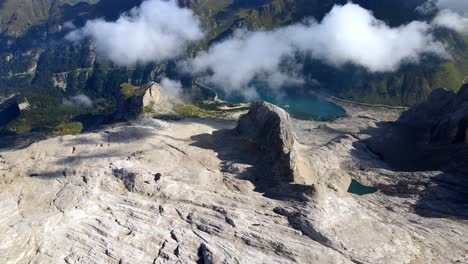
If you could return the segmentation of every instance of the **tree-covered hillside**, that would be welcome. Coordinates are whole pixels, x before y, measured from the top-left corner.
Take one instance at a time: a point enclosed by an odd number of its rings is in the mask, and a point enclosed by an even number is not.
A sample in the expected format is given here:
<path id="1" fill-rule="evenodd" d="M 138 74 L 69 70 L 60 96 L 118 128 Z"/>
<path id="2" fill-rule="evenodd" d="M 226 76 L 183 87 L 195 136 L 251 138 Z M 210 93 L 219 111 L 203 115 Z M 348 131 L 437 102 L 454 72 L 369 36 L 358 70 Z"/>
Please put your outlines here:
<path id="1" fill-rule="evenodd" d="M 180 79 L 190 87 L 191 79 L 186 76 L 180 76 L 175 69 L 175 61 L 132 66 L 125 69 L 97 59 L 93 43 L 85 42 L 78 45 L 64 40 L 64 36 L 74 27 L 82 27 L 89 19 L 102 18 L 111 21 L 116 20 L 121 13 L 141 4 L 142 0 L 1 0 L 0 8 L 0 96 L 5 96 L 15 93 L 21 93 L 39 100 L 43 95 L 55 97 L 60 99 L 83 93 L 105 105 L 113 105 L 118 98 L 120 85 L 125 82 L 140 85 L 166 75 Z M 451 59 L 426 58 L 419 64 L 406 65 L 395 72 L 373 74 L 357 66 L 349 65 L 337 69 L 310 58 L 302 58 L 306 80 L 313 80 L 313 85 L 306 85 L 305 89 L 317 89 L 323 92 L 360 101 L 401 105 L 410 105 L 425 99 L 431 89 L 443 86 L 455 91 L 468 73 L 468 37 L 449 30 L 439 30 L 436 36 L 450 48 Z M 204 39 L 189 47 L 184 57 L 189 57 L 230 36 L 239 28 L 245 28 L 251 30 L 272 29 L 302 21 L 306 18 L 314 18 L 319 21 L 328 13 L 335 4 L 346 4 L 346 0 L 179 0 L 180 5 L 193 9 L 200 18 L 206 34 Z M 414 20 L 428 20 L 432 18 L 431 14 L 420 15 L 415 9 L 426 0 L 355 0 L 354 2 L 373 11 L 376 17 L 392 26 L 398 26 Z M 42 96 L 31 96 L 38 93 Z"/>

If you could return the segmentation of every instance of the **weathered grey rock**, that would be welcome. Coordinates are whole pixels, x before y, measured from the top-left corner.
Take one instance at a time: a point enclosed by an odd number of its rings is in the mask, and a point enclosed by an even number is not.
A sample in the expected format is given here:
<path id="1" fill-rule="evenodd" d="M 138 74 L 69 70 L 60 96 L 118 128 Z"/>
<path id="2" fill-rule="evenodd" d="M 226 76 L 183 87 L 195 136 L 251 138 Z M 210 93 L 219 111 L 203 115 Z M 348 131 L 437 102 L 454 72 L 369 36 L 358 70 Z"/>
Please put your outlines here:
<path id="1" fill-rule="evenodd" d="M 381 129 L 380 138 L 374 136 L 369 145 L 387 161 L 397 168 L 407 170 L 437 170 L 458 174 L 461 180 L 465 181 L 468 174 L 468 160 L 466 156 L 468 152 L 468 84 L 464 84 L 457 93 L 440 88 L 433 91 L 427 101 L 415 106 L 402 114 L 398 122 Z"/>
<path id="2" fill-rule="evenodd" d="M 150 82 L 140 87 L 135 87 L 133 92 L 131 96 L 127 97 L 124 95 L 122 95 L 118 103 L 118 108 L 115 114 L 115 119 L 120 120 L 129 120 L 134 118 L 146 111 L 151 111 L 158 108 L 159 104 L 163 101 L 164 96 L 161 87 L 158 83 L 154 82 Z"/>
<path id="3" fill-rule="evenodd" d="M 443 144 L 460 143 L 464 143 L 468 142 L 468 136 L 467 132 L 468 124 L 468 84 L 464 84 L 460 89 L 458 93 L 446 90 L 443 88 L 436 89 L 432 92 L 427 100 L 403 113 L 398 122 L 408 125 L 420 127 L 428 129 L 429 137 L 429 143 Z"/>
<path id="4" fill-rule="evenodd" d="M 267 198 L 253 191 L 254 187 L 250 181 L 239 179 L 233 174 L 220 172 L 221 161 L 214 151 L 194 146 L 190 137 L 201 134 L 210 134 L 217 130 L 234 128 L 235 122 L 207 121 L 203 123 L 189 122 L 173 123 L 165 127 L 131 126 L 114 127 L 103 131 L 77 136 L 67 136 L 38 142 L 25 149 L 2 152 L 0 160 L 0 177 L 4 175 L 0 185 L 0 231 L 7 239 L 0 240 L 0 263 L 178 263 L 309 263 L 310 259 L 322 263 L 351 263 L 345 256 L 308 238 L 289 226 L 287 218 L 273 213 L 272 208 L 280 206 L 283 202 Z"/>
<path id="5" fill-rule="evenodd" d="M 237 126 L 247 134 L 233 135 L 236 122 L 199 119 L 153 125 L 148 121 L 110 127 L 87 134 L 48 139 L 20 149 L 2 150 L 0 154 L 0 263 L 264 263 L 406 263 L 411 264 L 467 262 L 468 227 L 464 196 L 468 186 L 455 175 L 433 171 L 403 171 L 394 169 L 370 149 L 365 139 L 369 137 L 388 138 L 377 126 L 378 118 L 387 122 L 388 110 L 377 112 L 361 109 L 356 113 L 349 111 L 348 117 L 329 122 L 300 121 L 291 119 L 284 129 L 298 136 L 294 141 L 287 141 L 292 135 L 271 134 L 261 130 L 270 126 L 251 127 L 254 120 L 277 120 L 277 109 L 264 111 L 261 106 L 258 112 Z M 277 196 L 272 198 L 264 189 L 260 190 L 249 174 L 256 173 L 259 165 L 249 158 L 258 152 L 246 153 L 262 133 L 280 142 L 283 146 L 292 146 L 297 155 L 297 164 L 311 170 L 311 183 L 322 189 L 320 199 L 299 199 L 291 195 L 290 190 L 309 190 L 309 185 L 278 183 Z M 363 196 L 346 193 L 346 186 L 352 178 L 364 184 L 381 188 L 378 192 Z M 369 121 L 368 115 L 377 121 Z"/>
<path id="6" fill-rule="evenodd" d="M 297 172 L 296 166 L 297 162 L 295 147 L 295 137 L 290 122 L 289 115 L 282 109 L 269 103 L 261 101 L 253 104 L 249 112 L 240 118 L 237 125 L 236 130 L 242 136 L 258 144 L 264 162 L 267 169 L 266 173 L 273 181 L 294 182 Z"/>

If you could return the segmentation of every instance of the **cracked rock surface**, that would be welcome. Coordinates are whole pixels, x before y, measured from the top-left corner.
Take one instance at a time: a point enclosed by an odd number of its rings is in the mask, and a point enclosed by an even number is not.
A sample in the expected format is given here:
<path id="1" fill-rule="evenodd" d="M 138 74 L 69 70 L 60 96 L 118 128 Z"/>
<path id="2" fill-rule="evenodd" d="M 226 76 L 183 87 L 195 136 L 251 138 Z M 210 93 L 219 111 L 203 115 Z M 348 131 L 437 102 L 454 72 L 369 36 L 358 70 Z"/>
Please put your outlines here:
<path id="1" fill-rule="evenodd" d="M 300 173 L 301 180 L 277 182 L 272 186 L 265 177 L 265 162 L 259 156 L 264 150 L 256 142 L 247 140 L 235 130 L 237 123 L 232 121 L 198 119 L 173 122 L 151 121 L 118 124 L 92 133 L 47 139 L 21 149 L 0 150 L 0 263 L 464 263 L 468 262 L 468 227 L 464 197 L 467 188 L 454 175 L 444 171 L 399 171 L 366 144 L 368 139 L 379 135 L 378 121 L 396 120 L 397 114 L 386 111 L 362 109 L 348 107 L 349 117 L 329 122 L 318 122 L 280 119 L 280 126 L 286 126 L 295 136 L 292 140 L 296 157 L 295 167 Z M 360 196 L 346 192 L 351 180 L 380 189 L 376 193 Z M 453 196 L 460 197 L 459 203 L 452 203 Z"/>

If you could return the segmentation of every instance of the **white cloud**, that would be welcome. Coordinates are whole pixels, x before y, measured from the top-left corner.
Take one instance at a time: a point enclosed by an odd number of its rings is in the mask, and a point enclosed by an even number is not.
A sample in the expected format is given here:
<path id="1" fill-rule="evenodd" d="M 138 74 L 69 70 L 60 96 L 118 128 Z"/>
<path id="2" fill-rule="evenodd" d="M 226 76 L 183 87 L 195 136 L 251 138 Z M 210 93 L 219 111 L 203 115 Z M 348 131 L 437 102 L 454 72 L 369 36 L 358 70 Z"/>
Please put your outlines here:
<path id="1" fill-rule="evenodd" d="M 468 15 L 468 1 L 466 0 L 435 0 L 437 6 L 441 9 L 449 9 L 455 12 L 460 13 L 464 13 Z"/>
<path id="2" fill-rule="evenodd" d="M 466 32 L 468 31 L 468 18 L 461 15 L 448 9 L 443 9 L 445 10 L 440 11 L 435 18 L 434 17 L 433 23 L 435 26 L 448 28 L 456 31 L 461 33 Z"/>
<path id="3" fill-rule="evenodd" d="M 71 41 L 77 42 L 87 38 L 91 39 L 95 44 L 97 53 L 102 59 L 109 60 L 121 66 L 126 66 L 140 63 L 157 62 L 178 57 L 182 54 L 191 42 L 201 39 L 204 36 L 200 27 L 200 22 L 192 10 L 185 8 L 180 8 L 177 4 L 176 0 L 149 0 L 144 2 L 139 6 L 124 14 L 116 22 L 108 22 L 100 19 L 88 21 L 84 27 L 68 34 L 66 38 Z"/>
<path id="4" fill-rule="evenodd" d="M 416 8 L 416 11 L 424 15 L 434 15 L 434 18 L 431 24 L 434 27 L 441 27 L 450 29 L 456 31 L 460 33 L 468 33 L 468 0 L 428 0 Z"/>
<path id="5" fill-rule="evenodd" d="M 70 30 L 75 30 L 76 28 L 76 27 L 72 21 L 68 21 L 64 23 L 62 27 L 63 29 Z"/>
<path id="6" fill-rule="evenodd" d="M 427 23 L 415 21 L 399 27 L 391 28 L 383 22 L 376 19 L 371 12 L 354 4 L 347 4 L 343 6 L 335 6 L 320 24 L 312 23 L 308 25 L 299 25 L 290 30 L 288 38 L 302 51 L 307 51 L 314 57 L 322 60 L 331 65 L 339 66 L 350 63 L 362 66 L 373 72 L 396 71 L 402 63 L 417 63 L 424 54 L 433 54 L 445 56 L 445 49 L 442 43 L 436 41 L 430 33 L 431 27 Z"/>
<path id="7" fill-rule="evenodd" d="M 177 81 L 165 77 L 160 81 L 160 85 L 163 91 L 164 95 L 169 97 L 170 98 L 180 98 L 180 97 L 182 94 L 182 86 L 181 82 Z"/>
<path id="8" fill-rule="evenodd" d="M 63 100 L 63 104 L 70 107 L 87 108 L 91 108 L 93 107 L 93 103 L 91 99 L 87 96 L 83 94 L 78 95 L 74 96 L 73 96 Z"/>
<path id="9" fill-rule="evenodd" d="M 249 32 L 243 31 L 237 32 L 233 37 L 214 45 L 206 52 L 201 53 L 193 59 L 185 63 L 184 68 L 198 74 L 208 74 L 207 79 L 229 91 L 240 91 L 246 88 L 253 79 L 260 77 L 277 85 L 281 85 L 297 78 L 291 78 L 283 69 L 284 62 L 294 61 L 296 54 L 306 54 L 333 66 L 339 67 L 350 63 L 364 67 L 372 72 L 384 72 L 397 70 L 404 63 L 416 63 L 426 54 L 434 54 L 440 56 L 447 56 L 444 45 L 434 39 L 430 32 L 432 27 L 428 23 L 416 21 L 396 28 L 391 28 L 383 22 L 376 19 L 371 12 L 353 3 L 349 3 L 343 6 L 337 5 L 325 17 L 321 23 L 310 21 L 285 27 L 272 31 Z"/>
<path id="10" fill-rule="evenodd" d="M 427 15 L 434 14 L 438 12 L 438 8 L 436 4 L 431 0 L 425 2 L 416 8 L 416 11 L 420 13 L 420 14 Z"/>
<path id="11" fill-rule="evenodd" d="M 282 63 L 289 56 L 293 54 L 295 49 L 289 42 L 284 40 L 280 31 L 269 32 L 264 31 L 256 32 L 239 31 L 231 38 L 226 41 L 214 45 L 206 52 L 202 52 L 195 58 L 187 63 L 184 68 L 195 73 L 203 73 L 206 71 L 213 71 L 208 81 L 221 85 L 227 90 L 238 90 L 248 88 L 248 84 L 256 77 L 262 76 L 264 80 L 268 80 L 272 86 L 280 86 L 288 82 L 296 81 L 280 70 Z"/>

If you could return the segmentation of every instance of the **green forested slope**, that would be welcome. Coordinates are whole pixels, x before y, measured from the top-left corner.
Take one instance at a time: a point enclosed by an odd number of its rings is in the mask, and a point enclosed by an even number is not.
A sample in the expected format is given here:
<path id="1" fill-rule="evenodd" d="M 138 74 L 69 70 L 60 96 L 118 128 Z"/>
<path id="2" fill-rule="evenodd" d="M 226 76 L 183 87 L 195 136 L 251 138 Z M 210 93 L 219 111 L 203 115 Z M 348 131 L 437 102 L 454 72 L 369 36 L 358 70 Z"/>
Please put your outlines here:
<path id="1" fill-rule="evenodd" d="M 58 1 L 48 0 L 4 0 L 0 5 L 1 30 L 0 43 L 3 49 L 0 54 L 0 93 L 20 89 L 54 89 L 53 80 L 54 74 L 68 72 L 66 77 L 71 93 L 82 90 L 93 83 L 89 80 L 94 74 L 95 62 L 88 43 L 80 47 L 74 47 L 69 43 L 61 43 L 63 36 L 58 27 L 69 20 L 80 26 L 88 19 L 99 17 L 114 19 L 122 12 L 141 3 L 141 0 L 124 0 L 120 1 L 106 0 L 62 0 Z M 372 75 L 354 67 L 348 67 L 344 70 L 338 70 L 322 65 L 318 62 L 308 62 L 305 74 L 323 83 L 322 89 L 346 97 L 368 101 L 395 104 L 412 104 L 423 99 L 430 89 L 440 86 L 457 89 L 460 83 L 468 73 L 467 37 L 446 31 L 439 34 L 440 38 L 452 49 L 452 59 L 445 61 L 430 59 L 419 65 L 407 66 L 394 73 Z M 201 18 L 208 33 L 206 39 L 189 50 L 188 56 L 230 35 L 237 27 L 245 27 L 251 30 L 262 28 L 269 29 L 299 21 L 306 17 L 314 17 L 319 20 L 337 3 L 345 3 L 345 0 L 258 0 L 254 1 L 240 0 L 179 0 L 180 4 L 192 8 Z M 377 17 L 394 26 L 416 19 L 421 19 L 414 9 L 425 0 L 394 1 L 390 0 L 358 0 L 354 1 L 366 8 L 372 9 Z M 144 82 L 154 77 L 149 74 L 158 65 L 150 65 L 134 69 L 126 75 L 137 77 L 135 82 Z M 111 65 L 104 65 L 108 73 Z"/>
<path id="2" fill-rule="evenodd" d="M 175 70 L 175 62 L 137 66 L 130 68 L 119 68 L 109 64 L 100 64 L 96 59 L 91 43 L 75 46 L 63 40 L 65 32 L 60 29 L 66 22 L 71 21 L 78 27 L 83 25 L 89 19 L 101 17 L 113 21 L 123 12 L 140 4 L 143 0 L 0 0 L 0 96 L 19 92 L 32 99 L 41 101 L 47 96 L 57 98 L 57 102 L 68 96 L 85 93 L 101 105 L 100 110 L 107 111 L 106 106 L 114 106 L 118 96 L 121 83 L 129 82 L 135 85 L 141 85 L 162 75 L 180 78 Z M 310 79 L 319 81 L 321 85 L 313 88 L 324 92 L 359 101 L 400 105 L 410 105 L 425 99 L 431 89 L 441 86 L 456 90 L 468 72 L 468 37 L 446 30 L 437 31 L 438 38 L 452 48 L 450 60 L 427 58 L 418 65 L 408 65 L 393 73 L 371 74 L 361 68 L 349 65 L 341 69 L 336 69 L 308 59 L 304 60 L 304 74 Z M 185 56 L 191 56 L 200 50 L 206 49 L 209 45 L 229 36 L 238 28 L 247 28 L 251 30 L 270 29 L 300 21 L 308 17 L 313 17 L 319 20 L 337 3 L 344 4 L 347 0 L 179 0 L 179 4 L 192 8 L 201 18 L 204 29 L 208 32 L 205 39 L 188 50 Z M 354 2 L 374 11 L 375 16 L 393 26 L 400 25 L 416 19 L 430 19 L 430 17 L 421 17 L 414 8 L 426 0 L 355 0 Z M 62 117 L 50 119 L 62 120 L 63 108 L 48 112 Z M 71 113 L 63 121 L 73 118 L 77 113 Z M 184 83 L 190 85 L 190 78 L 183 77 Z M 37 105 L 44 105 L 38 101 Z"/>

